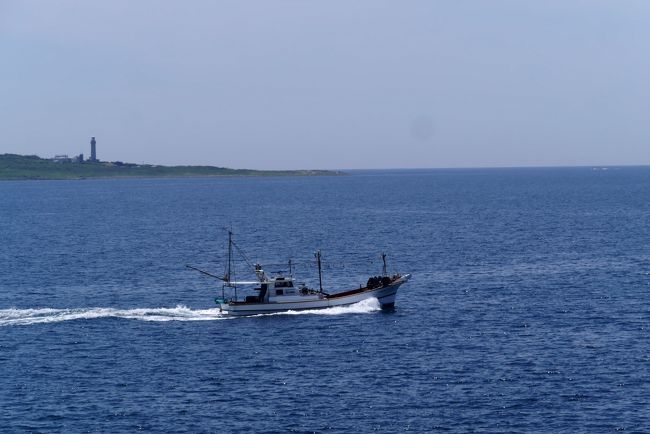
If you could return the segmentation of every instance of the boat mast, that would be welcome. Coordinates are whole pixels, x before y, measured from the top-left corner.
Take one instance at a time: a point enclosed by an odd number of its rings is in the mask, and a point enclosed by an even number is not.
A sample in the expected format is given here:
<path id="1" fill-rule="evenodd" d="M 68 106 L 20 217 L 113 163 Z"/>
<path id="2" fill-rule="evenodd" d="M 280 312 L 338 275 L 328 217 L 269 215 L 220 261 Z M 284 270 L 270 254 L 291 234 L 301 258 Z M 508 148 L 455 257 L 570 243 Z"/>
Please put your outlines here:
<path id="1" fill-rule="evenodd" d="M 229 234 L 228 243 L 228 256 L 227 269 L 225 275 L 225 285 L 229 286 L 234 288 L 235 300 L 237 300 L 237 290 L 236 285 L 231 284 L 231 275 L 233 268 L 233 244 L 232 237 L 233 235 L 232 230 L 228 230 L 228 236 Z"/>
<path id="2" fill-rule="evenodd" d="M 315 251 L 315 256 L 317 260 L 319 276 L 319 284 L 321 294 L 323 292 L 322 281 L 322 275 L 321 256 L 321 252 L 319 249 L 316 253 Z"/>
<path id="3" fill-rule="evenodd" d="M 382 271 L 383 275 L 383 276 L 387 276 L 387 269 L 386 258 L 386 254 L 384 253 L 383 252 L 381 256 L 383 263 Z"/>
<path id="4" fill-rule="evenodd" d="M 230 278 L 232 267 L 232 233 L 229 229 L 228 233 L 229 237 L 228 242 L 228 258 L 226 276 L 228 283 L 230 283 Z"/>

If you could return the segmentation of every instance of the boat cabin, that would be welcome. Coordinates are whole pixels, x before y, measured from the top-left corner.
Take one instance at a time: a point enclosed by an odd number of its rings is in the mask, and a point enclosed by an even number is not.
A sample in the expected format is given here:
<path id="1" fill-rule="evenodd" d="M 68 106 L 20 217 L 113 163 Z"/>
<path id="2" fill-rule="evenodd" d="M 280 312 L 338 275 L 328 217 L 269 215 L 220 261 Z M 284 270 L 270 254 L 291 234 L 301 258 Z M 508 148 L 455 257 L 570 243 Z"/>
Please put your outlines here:
<path id="1" fill-rule="evenodd" d="M 293 276 L 282 276 L 268 277 L 264 275 L 262 270 L 258 270 L 258 276 L 262 277 L 259 288 L 253 288 L 260 293 L 256 296 L 247 296 L 245 303 L 269 303 L 299 301 L 304 301 L 308 298 L 318 299 L 321 297 L 317 291 L 308 288 L 303 284 L 298 288 Z"/>

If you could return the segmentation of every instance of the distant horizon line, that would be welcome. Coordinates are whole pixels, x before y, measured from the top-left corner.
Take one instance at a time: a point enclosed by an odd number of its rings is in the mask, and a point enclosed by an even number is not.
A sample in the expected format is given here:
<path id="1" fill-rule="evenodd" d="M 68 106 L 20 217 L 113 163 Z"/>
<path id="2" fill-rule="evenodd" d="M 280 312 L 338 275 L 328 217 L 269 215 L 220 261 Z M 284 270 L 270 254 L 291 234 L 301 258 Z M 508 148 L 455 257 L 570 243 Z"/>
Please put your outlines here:
<path id="1" fill-rule="evenodd" d="M 337 169 L 321 169 L 324 170 L 349 171 L 372 171 L 401 170 L 405 171 L 414 170 L 452 170 L 499 169 L 547 169 L 572 168 L 601 169 L 634 168 L 650 167 L 650 164 L 616 164 L 612 165 L 604 164 L 589 165 L 585 164 L 579 164 L 577 165 L 533 165 L 511 166 L 477 166 L 445 167 L 427 167 L 405 168 L 390 167 L 382 168 L 359 168 Z"/>

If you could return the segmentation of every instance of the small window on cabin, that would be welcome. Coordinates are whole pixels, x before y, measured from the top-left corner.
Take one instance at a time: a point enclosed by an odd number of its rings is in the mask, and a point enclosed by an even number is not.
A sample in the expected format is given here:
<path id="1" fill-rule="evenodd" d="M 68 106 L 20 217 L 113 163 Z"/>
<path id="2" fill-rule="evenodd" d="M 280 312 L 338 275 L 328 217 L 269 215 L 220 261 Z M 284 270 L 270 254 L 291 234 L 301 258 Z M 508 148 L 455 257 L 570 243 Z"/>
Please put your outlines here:
<path id="1" fill-rule="evenodd" d="M 277 289 L 276 291 L 276 295 L 283 295 L 284 291 L 281 289 Z"/>

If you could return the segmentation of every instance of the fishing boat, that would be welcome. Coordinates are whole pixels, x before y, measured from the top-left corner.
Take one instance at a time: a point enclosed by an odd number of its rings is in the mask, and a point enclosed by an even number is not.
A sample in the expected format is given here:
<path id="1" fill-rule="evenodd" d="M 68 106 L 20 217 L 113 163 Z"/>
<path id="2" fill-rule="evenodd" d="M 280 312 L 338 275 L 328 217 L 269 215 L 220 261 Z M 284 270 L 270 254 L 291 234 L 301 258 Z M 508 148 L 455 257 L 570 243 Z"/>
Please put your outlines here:
<path id="1" fill-rule="evenodd" d="M 223 314 L 230 316 L 248 316 L 252 315 L 326 308 L 351 305 L 369 299 L 377 299 L 381 308 L 387 310 L 394 308 L 396 296 L 399 287 L 410 279 L 410 274 L 387 274 L 386 254 L 381 255 L 383 263 L 382 274 L 370 277 L 364 285 L 360 284 L 358 288 L 336 292 L 327 292 L 323 290 L 322 260 L 320 250 L 314 254 L 318 270 L 318 288 L 310 288 L 306 284 L 297 282 L 293 276 L 292 261 L 288 262 L 289 273 L 281 271 L 268 275 L 260 263 L 253 264 L 234 241 L 232 231 L 228 231 L 228 258 L 224 275 L 219 276 L 190 265 L 186 267 L 222 281 L 222 295 L 215 300 Z M 239 251 L 254 273 L 256 280 L 246 281 L 238 281 L 233 278 L 234 270 L 233 253 Z M 238 288 L 244 288 L 251 285 L 253 293 L 249 295 L 244 294 L 243 299 L 238 298 Z"/>

